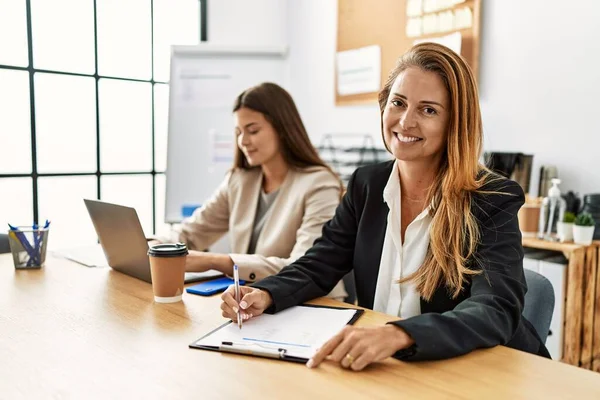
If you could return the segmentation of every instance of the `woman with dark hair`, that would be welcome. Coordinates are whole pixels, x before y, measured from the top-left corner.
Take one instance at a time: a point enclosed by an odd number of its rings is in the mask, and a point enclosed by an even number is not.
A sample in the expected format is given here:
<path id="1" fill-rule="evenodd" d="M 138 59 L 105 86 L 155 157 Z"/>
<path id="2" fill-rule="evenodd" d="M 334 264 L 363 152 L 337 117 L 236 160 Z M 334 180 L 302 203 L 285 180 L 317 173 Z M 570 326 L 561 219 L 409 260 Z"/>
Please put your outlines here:
<path id="1" fill-rule="evenodd" d="M 321 232 L 322 227 L 333 215 L 341 197 L 342 185 L 336 174 L 324 163 L 311 143 L 293 99 L 282 87 L 272 83 L 264 83 L 246 90 L 236 98 L 233 109 L 237 147 L 232 168 L 213 196 L 180 225 L 175 227 L 170 239 L 186 243 L 191 250 L 187 258 L 186 271 L 199 272 L 214 269 L 232 276 L 234 263 L 239 267 L 240 279 L 255 281 L 278 272 L 282 267 L 291 263 L 304 254 Z M 232 254 L 218 254 L 203 251 L 229 232 Z M 331 291 L 331 297 L 342 299 L 346 294 L 341 282 Z"/>
<path id="2" fill-rule="evenodd" d="M 424 43 L 415 46 L 400 58 L 379 95 L 383 141 L 395 160 L 357 169 L 349 182 L 347 191 L 332 220 L 325 224 L 322 235 L 305 255 L 278 273 L 242 290 L 243 297 L 238 305 L 228 289 L 222 296 L 223 315 L 235 320 L 238 308 L 242 308 L 242 318 L 249 319 L 266 311 L 276 312 L 324 295 L 348 272 L 354 271 L 358 305 L 399 317 L 387 325 L 371 328 L 348 326 L 322 346 L 308 363 L 309 368 L 319 365 L 326 357 L 346 368 L 357 370 L 391 356 L 404 360 L 429 360 L 453 357 L 481 348 L 502 345 L 548 357 L 548 352 L 532 325 L 522 315 L 526 285 L 523 268 L 523 252 L 517 214 L 524 201 L 523 191 L 518 184 L 495 174 L 479 163 L 482 146 L 482 126 L 476 81 L 470 68 L 461 56 L 440 44 Z"/>

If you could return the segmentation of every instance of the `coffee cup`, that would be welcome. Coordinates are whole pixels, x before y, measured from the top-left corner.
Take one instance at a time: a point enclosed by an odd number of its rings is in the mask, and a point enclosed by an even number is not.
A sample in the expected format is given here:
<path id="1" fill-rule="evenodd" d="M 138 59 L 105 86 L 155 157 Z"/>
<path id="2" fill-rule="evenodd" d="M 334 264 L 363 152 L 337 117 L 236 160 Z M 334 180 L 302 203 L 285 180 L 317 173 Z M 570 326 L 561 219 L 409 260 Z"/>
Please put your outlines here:
<path id="1" fill-rule="evenodd" d="M 537 235 L 539 227 L 540 209 L 540 205 L 530 204 L 524 204 L 518 212 L 518 220 L 520 229 L 522 233 L 523 237 L 534 237 Z"/>
<path id="2" fill-rule="evenodd" d="M 155 302 L 162 303 L 171 303 L 181 301 L 184 289 L 185 269 L 186 259 L 188 252 L 187 246 L 181 242 L 174 244 L 158 244 L 153 246 L 148 250 L 148 254 L 150 263 L 152 284 Z"/>

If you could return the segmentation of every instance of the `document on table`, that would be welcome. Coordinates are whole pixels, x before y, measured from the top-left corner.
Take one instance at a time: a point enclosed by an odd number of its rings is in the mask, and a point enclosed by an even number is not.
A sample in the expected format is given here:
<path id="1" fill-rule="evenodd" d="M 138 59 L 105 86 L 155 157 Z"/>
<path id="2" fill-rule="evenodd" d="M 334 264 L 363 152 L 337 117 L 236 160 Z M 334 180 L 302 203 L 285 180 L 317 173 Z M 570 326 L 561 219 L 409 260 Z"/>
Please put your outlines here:
<path id="1" fill-rule="evenodd" d="M 59 250 L 52 252 L 57 256 L 65 258 L 88 267 L 108 267 L 108 263 L 105 256 L 102 248 L 100 244 L 93 245 Z"/>
<path id="2" fill-rule="evenodd" d="M 242 329 L 230 322 L 220 327 L 191 344 L 190 347 L 204 349 L 238 353 L 277 358 L 287 360 L 305 362 L 329 339 L 341 330 L 346 324 L 351 324 L 362 314 L 362 310 L 304 305 L 290 308 L 273 315 L 265 314 L 244 322 Z"/>

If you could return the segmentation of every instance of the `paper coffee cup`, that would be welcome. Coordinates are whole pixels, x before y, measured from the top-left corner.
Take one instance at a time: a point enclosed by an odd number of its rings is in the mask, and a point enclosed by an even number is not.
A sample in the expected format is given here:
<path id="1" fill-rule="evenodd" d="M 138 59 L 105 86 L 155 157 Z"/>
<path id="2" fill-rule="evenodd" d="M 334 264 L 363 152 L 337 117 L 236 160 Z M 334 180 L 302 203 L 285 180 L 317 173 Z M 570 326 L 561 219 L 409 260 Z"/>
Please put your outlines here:
<path id="1" fill-rule="evenodd" d="M 184 243 L 177 243 L 175 244 L 160 244 L 152 246 L 148 251 L 151 270 L 152 287 L 155 301 L 159 303 L 171 303 L 181 301 L 184 289 L 185 269 L 186 257 L 189 251 Z"/>
<path id="2" fill-rule="evenodd" d="M 532 237 L 536 236 L 539 228 L 540 206 L 536 205 L 524 204 L 518 212 L 518 220 L 520 229 L 524 237 Z"/>

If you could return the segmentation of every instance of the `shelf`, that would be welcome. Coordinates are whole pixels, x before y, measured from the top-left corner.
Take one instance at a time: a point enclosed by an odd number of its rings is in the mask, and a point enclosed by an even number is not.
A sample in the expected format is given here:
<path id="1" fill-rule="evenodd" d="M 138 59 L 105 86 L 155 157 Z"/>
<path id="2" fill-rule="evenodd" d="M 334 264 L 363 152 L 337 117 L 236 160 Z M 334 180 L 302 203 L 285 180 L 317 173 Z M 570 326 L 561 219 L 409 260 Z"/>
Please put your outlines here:
<path id="1" fill-rule="evenodd" d="M 562 361 L 575 366 L 595 371 L 600 373 L 600 325 L 598 321 L 600 314 L 600 272 L 598 264 L 600 241 L 595 241 L 589 246 L 572 243 L 564 243 L 541 240 L 536 238 L 523 238 L 522 242 L 525 247 L 562 252 L 569 261 L 567 267 L 566 294 L 564 312 L 565 318 Z"/>
<path id="2" fill-rule="evenodd" d="M 588 247 L 584 245 L 579 245 L 571 242 L 569 243 L 554 242 L 535 238 L 523 237 L 522 243 L 524 247 L 537 248 L 537 249 L 557 251 L 565 253 L 570 253 L 576 250 L 581 249 Z"/>

